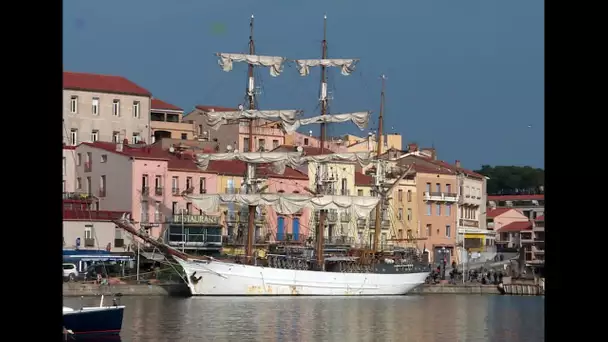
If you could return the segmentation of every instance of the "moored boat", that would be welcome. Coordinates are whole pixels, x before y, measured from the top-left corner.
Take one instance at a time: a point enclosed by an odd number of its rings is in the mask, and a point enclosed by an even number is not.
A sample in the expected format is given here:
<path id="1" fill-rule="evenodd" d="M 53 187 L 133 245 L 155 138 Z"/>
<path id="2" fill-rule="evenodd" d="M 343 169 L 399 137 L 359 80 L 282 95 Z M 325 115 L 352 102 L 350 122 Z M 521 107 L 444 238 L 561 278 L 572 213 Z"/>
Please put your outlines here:
<path id="1" fill-rule="evenodd" d="M 75 338 L 86 337 L 91 337 L 109 335 L 118 335 L 121 330 L 125 306 L 121 305 L 103 306 L 103 295 L 100 307 L 83 307 L 79 309 L 75 309 L 63 306 L 63 323 L 64 329 L 70 332 Z"/>

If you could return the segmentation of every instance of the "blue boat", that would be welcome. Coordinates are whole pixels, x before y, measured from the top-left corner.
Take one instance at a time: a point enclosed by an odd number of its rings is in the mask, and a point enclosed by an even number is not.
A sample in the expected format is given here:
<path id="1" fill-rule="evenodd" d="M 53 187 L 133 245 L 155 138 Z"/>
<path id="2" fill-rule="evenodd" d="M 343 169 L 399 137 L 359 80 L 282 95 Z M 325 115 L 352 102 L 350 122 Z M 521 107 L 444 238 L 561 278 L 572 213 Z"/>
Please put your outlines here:
<path id="1" fill-rule="evenodd" d="M 85 307 L 78 309 L 74 309 L 67 307 L 63 307 L 63 325 L 65 330 L 71 335 L 76 338 L 113 335 L 117 335 L 121 332 L 124 310 L 125 306 L 113 304 L 113 306 Z M 102 300 L 103 305 L 103 295 Z"/>

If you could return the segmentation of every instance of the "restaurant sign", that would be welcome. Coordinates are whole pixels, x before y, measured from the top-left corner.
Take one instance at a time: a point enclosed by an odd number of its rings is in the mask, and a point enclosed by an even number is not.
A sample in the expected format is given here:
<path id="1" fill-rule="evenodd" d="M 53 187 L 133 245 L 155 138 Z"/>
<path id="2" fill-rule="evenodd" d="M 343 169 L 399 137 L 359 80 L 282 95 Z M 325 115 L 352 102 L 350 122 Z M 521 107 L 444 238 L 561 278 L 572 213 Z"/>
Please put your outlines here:
<path id="1" fill-rule="evenodd" d="M 172 223 L 176 223 L 181 224 L 182 222 L 182 216 L 183 218 L 183 224 L 212 224 L 216 225 L 219 224 L 219 217 L 214 216 L 200 215 L 181 215 L 173 215 L 172 219 Z"/>

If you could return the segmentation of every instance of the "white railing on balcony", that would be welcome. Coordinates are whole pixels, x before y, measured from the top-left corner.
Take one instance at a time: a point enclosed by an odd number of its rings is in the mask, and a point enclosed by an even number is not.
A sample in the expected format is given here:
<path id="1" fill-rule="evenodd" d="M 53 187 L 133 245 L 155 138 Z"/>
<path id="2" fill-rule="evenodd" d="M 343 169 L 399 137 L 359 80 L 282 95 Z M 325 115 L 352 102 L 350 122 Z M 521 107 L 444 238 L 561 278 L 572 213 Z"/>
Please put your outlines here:
<path id="1" fill-rule="evenodd" d="M 432 201 L 453 202 L 457 202 L 458 200 L 458 196 L 456 193 L 438 192 L 423 192 L 423 197 L 425 201 Z"/>

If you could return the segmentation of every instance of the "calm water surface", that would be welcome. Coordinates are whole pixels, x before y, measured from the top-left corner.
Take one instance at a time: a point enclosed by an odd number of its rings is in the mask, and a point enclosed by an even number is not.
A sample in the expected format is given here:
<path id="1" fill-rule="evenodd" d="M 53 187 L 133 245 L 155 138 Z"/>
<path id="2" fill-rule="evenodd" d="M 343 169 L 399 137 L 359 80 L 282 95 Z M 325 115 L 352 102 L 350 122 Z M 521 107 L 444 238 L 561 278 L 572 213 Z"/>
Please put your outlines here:
<path id="1" fill-rule="evenodd" d="M 158 297 L 123 297 L 120 302 L 126 306 L 121 341 L 257 341 L 280 342 L 315 341 L 366 342 L 389 341 L 460 341 L 464 342 L 485 341 L 507 341 L 511 342 L 544 341 L 544 297 L 453 295 L 414 295 L 410 296 L 366 298 L 346 297 L 280 297 L 276 298 L 210 297 L 180 298 Z M 64 305 L 78 308 L 81 304 L 81 298 L 64 298 Z M 99 299 L 86 297 L 82 302 L 86 305 L 98 305 Z"/>

